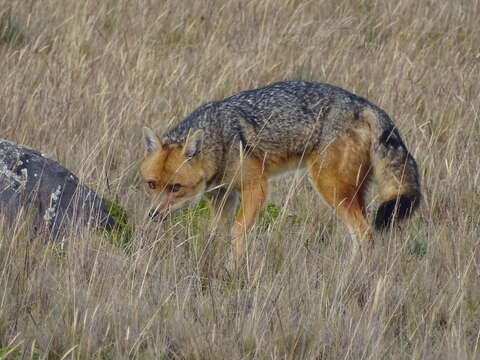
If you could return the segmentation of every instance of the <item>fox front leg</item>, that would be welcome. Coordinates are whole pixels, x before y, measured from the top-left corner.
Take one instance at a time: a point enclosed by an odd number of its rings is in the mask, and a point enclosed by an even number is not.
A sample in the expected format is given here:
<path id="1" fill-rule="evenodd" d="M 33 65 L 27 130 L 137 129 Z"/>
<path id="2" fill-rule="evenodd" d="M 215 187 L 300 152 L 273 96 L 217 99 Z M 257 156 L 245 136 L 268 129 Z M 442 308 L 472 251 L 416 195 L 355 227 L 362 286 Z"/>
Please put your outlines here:
<path id="1" fill-rule="evenodd" d="M 246 185 L 241 188 L 241 201 L 239 210 L 236 216 L 234 224 L 231 231 L 232 241 L 232 259 L 234 267 L 237 268 L 242 264 L 243 258 L 245 251 L 245 239 L 249 230 L 251 229 L 255 222 L 257 216 L 265 201 L 267 193 L 267 181 L 263 180 L 256 183 Z"/>
<path id="2" fill-rule="evenodd" d="M 227 226 L 231 221 L 238 203 L 238 195 L 236 191 L 232 189 L 231 190 L 220 188 L 205 194 L 209 200 L 212 213 L 211 224 L 212 230 L 216 230 L 218 227 L 222 228 Z"/>

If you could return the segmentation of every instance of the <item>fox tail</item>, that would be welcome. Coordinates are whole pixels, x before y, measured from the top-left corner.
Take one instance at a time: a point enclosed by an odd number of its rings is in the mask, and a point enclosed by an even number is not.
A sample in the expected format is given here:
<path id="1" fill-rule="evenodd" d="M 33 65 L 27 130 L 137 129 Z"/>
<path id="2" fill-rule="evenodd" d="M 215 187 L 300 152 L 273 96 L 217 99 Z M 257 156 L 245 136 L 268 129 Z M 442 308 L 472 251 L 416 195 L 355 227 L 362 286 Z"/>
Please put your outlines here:
<path id="1" fill-rule="evenodd" d="M 389 228 L 391 224 L 408 217 L 417 209 L 421 201 L 420 180 L 417 166 L 413 157 L 408 151 L 392 121 L 385 112 L 378 108 L 367 108 L 362 111 L 362 116 L 369 124 L 372 131 L 372 138 L 370 154 L 374 177 L 379 184 L 382 200 L 375 217 L 374 225 L 377 230 Z"/>

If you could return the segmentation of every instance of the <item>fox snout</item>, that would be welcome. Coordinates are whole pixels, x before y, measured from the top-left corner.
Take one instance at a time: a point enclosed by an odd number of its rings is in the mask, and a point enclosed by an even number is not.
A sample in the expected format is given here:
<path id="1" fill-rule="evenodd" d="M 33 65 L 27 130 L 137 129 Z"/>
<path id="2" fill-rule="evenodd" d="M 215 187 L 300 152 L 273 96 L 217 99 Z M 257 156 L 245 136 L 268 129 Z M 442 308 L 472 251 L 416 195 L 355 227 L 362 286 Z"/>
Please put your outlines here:
<path id="1" fill-rule="evenodd" d="M 148 212 L 148 217 L 152 220 L 154 220 L 160 222 L 166 219 L 167 217 L 171 212 L 168 208 L 167 210 L 162 210 L 158 208 L 151 208 Z"/>
<path id="2" fill-rule="evenodd" d="M 148 213 L 148 216 L 153 219 L 154 218 L 155 218 L 159 215 L 160 215 L 161 212 L 156 209 L 150 209 Z"/>
<path id="3" fill-rule="evenodd" d="M 160 221 L 164 220 L 172 211 L 173 208 L 172 203 L 163 203 L 159 205 L 151 205 L 150 209 L 148 211 L 148 217 L 155 220 Z"/>

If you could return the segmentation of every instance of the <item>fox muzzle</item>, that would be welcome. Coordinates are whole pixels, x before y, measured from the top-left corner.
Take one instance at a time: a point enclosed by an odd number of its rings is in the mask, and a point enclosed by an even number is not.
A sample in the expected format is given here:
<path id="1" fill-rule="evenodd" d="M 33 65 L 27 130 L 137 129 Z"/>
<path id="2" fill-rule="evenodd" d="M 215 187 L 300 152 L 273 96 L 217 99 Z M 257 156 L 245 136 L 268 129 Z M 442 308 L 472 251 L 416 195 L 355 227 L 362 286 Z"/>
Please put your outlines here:
<path id="1" fill-rule="evenodd" d="M 149 218 L 159 221 L 163 221 L 170 213 L 169 209 L 165 210 L 162 210 L 158 208 L 151 208 L 148 212 L 148 214 Z"/>
<path id="2" fill-rule="evenodd" d="M 157 217 L 160 213 L 157 209 L 150 209 L 148 215 L 152 219 Z"/>

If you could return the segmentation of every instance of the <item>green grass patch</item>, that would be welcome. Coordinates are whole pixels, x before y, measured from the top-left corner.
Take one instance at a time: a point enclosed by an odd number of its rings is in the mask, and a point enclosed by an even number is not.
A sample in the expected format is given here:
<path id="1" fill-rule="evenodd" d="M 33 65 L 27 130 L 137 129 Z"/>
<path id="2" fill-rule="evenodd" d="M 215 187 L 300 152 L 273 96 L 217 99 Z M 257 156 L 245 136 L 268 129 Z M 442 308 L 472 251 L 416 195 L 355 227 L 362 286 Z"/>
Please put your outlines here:
<path id="1" fill-rule="evenodd" d="M 420 259 L 424 257 L 427 253 L 428 249 L 428 243 L 426 235 L 422 232 L 421 232 L 410 242 L 409 247 L 409 254 Z"/>
<path id="2" fill-rule="evenodd" d="M 33 349 L 29 355 L 27 352 L 23 352 L 21 346 L 19 345 L 15 345 L 17 346 L 12 346 L 0 347 L 0 360 L 7 359 L 27 359 L 36 360 L 41 358 L 40 354 L 37 349 Z"/>
<path id="3" fill-rule="evenodd" d="M 281 208 L 275 204 L 273 203 L 269 203 L 260 211 L 259 218 L 259 223 L 265 226 L 271 225 L 272 224 L 280 217 L 281 213 Z"/>
<path id="4" fill-rule="evenodd" d="M 269 203 L 260 211 L 259 218 L 259 224 L 266 226 L 272 225 L 274 223 L 279 220 L 282 214 L 282 210 L 281 207 L 274 203 Z M 297 226 L 301 224 L 301 217 L 294 214 L 284 214 L 283 219 L 285 224 Z"/>
<path id="5" fill-rule="evenodd" d="M 196 206 L 187 207 L 179 210 L 173 213 L 171 219 L 171 223 L 175 224 L 180 222 L 186 224 L 187 224 L 189 231 L 195 234 L 197 234 L 203 226 L 207 223 L 210 216 L 210 210 L 208 202 L 206 199 L 202 199 Z"/>
<path id="6" fill-rule="evenodd" d="M 22 45 L 25 41 L 25 36 L 19 28 L 18 24 L 16 20 L 12 14 L 11 9 L 8 9 L 0 13 L 0 44 L 5 44 L 14 46 L 18 45 Z"/>
<path id="7" fill-rule="evenodd" d="M 5 359 L 9 358 L 12 359 L 19 358 L 21 354 L 21 351 L 19 345 L 15 346 L 0 347 L 0 359 Z"/>

